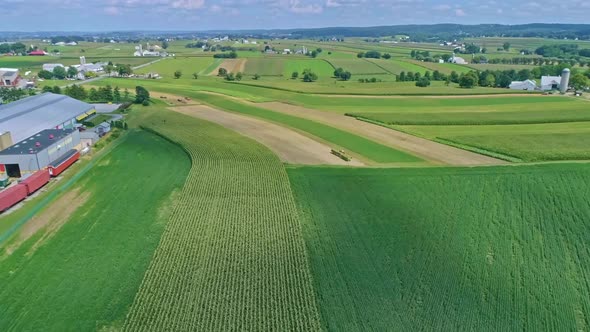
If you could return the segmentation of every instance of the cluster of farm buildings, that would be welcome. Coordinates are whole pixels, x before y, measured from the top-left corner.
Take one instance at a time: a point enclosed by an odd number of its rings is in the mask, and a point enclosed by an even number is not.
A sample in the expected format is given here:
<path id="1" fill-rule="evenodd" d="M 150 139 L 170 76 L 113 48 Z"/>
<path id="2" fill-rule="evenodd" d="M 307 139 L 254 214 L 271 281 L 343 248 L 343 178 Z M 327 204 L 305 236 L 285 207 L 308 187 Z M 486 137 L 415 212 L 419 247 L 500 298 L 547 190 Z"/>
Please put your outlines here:
<path id="1" fill-rule="evenodd" d="M 59 175 L 80 158 L 81 153 L 87 152 L 90 146 L 98 140 L 100 133 L 96 131 L 81 131 L 81 122 L 96 113 L 95 106 L 63 95 L 44 93 L 0 106 L 0 187 L 5 188 L 0 191 L 0 213 L 24 199 L 49 182 L 51 177 L 55 177 Z M 101 127 L 105 133 L 111 130 L 109 123 L 102 123 Z"/>
<path id="2" fill-rule="evenodd" d="M 538 86 L 536 81 L 530 79 L 523 81 L 513 81 L 509 86 L 510 89 L 515 90 L 522 90 L 531 91 L 536 90 L 547 91 L 558 90 L 562 93 L 566 92 L 569 86 L 570 70 L 566 68 L 562 72 L 561 76 L 542 76 L 540 86 Z"/>

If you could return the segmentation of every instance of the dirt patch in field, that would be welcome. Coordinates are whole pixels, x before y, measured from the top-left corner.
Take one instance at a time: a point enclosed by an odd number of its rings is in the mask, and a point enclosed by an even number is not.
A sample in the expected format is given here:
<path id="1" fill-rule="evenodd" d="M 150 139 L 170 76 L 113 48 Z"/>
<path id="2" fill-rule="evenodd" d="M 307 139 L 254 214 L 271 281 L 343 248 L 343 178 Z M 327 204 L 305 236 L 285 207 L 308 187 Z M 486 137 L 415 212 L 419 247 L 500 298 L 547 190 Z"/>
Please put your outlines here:
<path id="1" fill-rule="evenodd" d="M 80 206 L 86 202 L 90 196 L 89 193 L 80 193 L 79 190 L 72 190 L 63 195 L 53 202 L 46 208 L 26 223 L 20 232 L 15 242 L 6 249 L 6 253 L 10 255 L 23 243 L 34 235 L 43 228 L 44 232 L 31 248 L 28 254 L 33 252 L 45 241 L 55 234 L 76 210 Z"/>
<path id="2" fill-rule="evenodd" d="M 230 71 L 231 73 L 244 72 L 245 66 L 247 59 L 226 59 L 210 73 L 209 72 L 209 76 L 217 76 L 219 68 L 225 68 L 229 74 Z"/>
<path id="3" fill-rule="evenodd" d="M 505 164 L 505 161 L 471 152 L 421 138 L 377 125 L 358 120 L 344 115 L 325 111 L 320 111 L 278 102 L 255 103 L 255 105 L 260 107 L 316 121 L 360 135 L 392 147 L 414 154 L 432 162 L 440 164 L 455 165 L 486 165 Z"/>
<path id="4" fill-rule="evenodd" d="M 270 149 L 284 162 L 295 164 L 320 165 L 339 165 L 362 166 L 361 162 L 354 160 L 347 162 L 335 156 L 330 153 L 331 149 L 329 146 L 319 142 L 290 129 L 258 119 L 237 114 L 218 110 L 212 108 L 204 105 L 194 105 L 196 106 L 175 107 L 170 109 L 180 113 L 216 123 L 253 139 L 266 146 Z"/>
<path id="5" fill-rule="evenodd" d="M 199 104 L 199 102 L 192 100 L 192 99 L 177 95 L 157 92 L 150 92 L 150 97 L 156 99 L 162 100 L 163 101 L 169 105 L 173 106 L 184 105 L 190 105 Z"/>

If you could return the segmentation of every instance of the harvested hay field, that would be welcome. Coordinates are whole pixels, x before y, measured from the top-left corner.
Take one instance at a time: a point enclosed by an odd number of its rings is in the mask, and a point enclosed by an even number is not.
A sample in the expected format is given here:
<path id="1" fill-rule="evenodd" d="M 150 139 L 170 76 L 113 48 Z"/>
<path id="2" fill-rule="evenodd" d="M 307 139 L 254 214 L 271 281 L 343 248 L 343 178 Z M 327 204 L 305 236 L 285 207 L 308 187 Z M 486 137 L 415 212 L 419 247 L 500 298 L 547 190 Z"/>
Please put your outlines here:
<path id="1" fill-rule="evenodd" d="M 226 59 L 207 75 L 210 76 L 217 76 L 219 68 L 225 68 L 227 71 L 232 73 L 243 72 L 246 66 L 247 59 Z"/>
<path id="2" fill-rule="evenodd" d="M 316 165 L 343 165 L 362 166 L 361 162 L 354 160 L 347 162 L 335 156 L 330 153 L 331 148 L 327 145 L 319 142 L 290 129 L 268 122 L 250 117 L 222 111 L 203 105 L 193 106 L 170 108 L 177 112 L 219 124 L 225 127 L 255 140 L 271 149 L 283 162 L 295 164 Z"/>
<path id="3" fill-rule="evenodd" d="M 478 154 L 421 138 L 415 136 L 377 125 L 357 120 L 353 118 L 338 114 L 301 107 L 278 102 L 269 102 L 256 104 L 261 107 L 275 111 L 316 121 L 360 135 L 389 146 L 407 151 L 436 163 L 451 165 L 490 165 L 507 163 L 501 160 Z"/>

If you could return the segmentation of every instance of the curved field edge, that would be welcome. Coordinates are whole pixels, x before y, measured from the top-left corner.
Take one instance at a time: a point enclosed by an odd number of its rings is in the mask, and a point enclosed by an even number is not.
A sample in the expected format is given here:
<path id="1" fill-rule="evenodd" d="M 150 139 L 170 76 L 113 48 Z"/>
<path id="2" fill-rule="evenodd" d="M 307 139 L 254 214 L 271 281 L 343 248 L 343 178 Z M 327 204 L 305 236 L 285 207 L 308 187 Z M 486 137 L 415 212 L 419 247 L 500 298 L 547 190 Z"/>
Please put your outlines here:
<path id="1" fill-rule="evenodd" d="M 69 217 L 57 232 L 47 238 L 47 229 L 40 230 L 19 246 L 17 250 L 2 259 L 0 267 L 0 331 L 86 331 L 100 329 L 120 328 L 133 301 L 165 226 L 170 207 L 174 204 L 173 198 L 184 182 L 190 166 L 188 158 L 180 149 L 158 137 L 143 131 L 135 130 L 125 135 L 124 140 L 97 163 L 68 189 L 67 193 L 76 192 L 87 198 Z"/>
<path id="2" fill-rule="evenodd" d="M 191 155 L 192 165 L 186 182 L 177 199 L 162 237 L 126 320 L 124 330 L 133 331 L 154 330 L 319 330 L 320 326 L 307 255 L 295 204 L 286 170 L 278 158 L 262 145 L 215 124 L 169 111 L 162 110 L 143 120 L 142 126 L 156 132 L 181 145 Z"/>
<path id="3" fill-rule="evenodd" d="M 323 327 L 329 330 L 361 331 L 372 330 L 584 330 L 590 322 L 590 288 L 587 282 L 590 257 L 586 244 L 590 226 L 586 217 L 590 211 L 589 166 L 585 164 L 553 164 L 547 165 L 471 168 L 389 169 L 331 169 L 311 167 L 288 168 L 288 172 L 298 205 L 311 264 Z"/>

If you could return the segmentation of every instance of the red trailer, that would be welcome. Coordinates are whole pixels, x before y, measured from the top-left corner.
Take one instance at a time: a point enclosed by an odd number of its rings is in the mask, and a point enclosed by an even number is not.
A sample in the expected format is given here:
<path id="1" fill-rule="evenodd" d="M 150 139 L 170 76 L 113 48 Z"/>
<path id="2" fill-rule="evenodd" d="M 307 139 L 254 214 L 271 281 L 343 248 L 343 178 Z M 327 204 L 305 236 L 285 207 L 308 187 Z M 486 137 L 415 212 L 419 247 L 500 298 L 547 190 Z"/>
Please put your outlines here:
<path id="1" fill-rule="evenodd" d="M 18 184 L 8 188 L 4 190 L 0 191 L 0 212 L 3 212 L 14 205 L 23 200 L 27 197 L 27 187 L 22 184 Z"/>
<path id="2" fill-rule="evenodd" d="M 79 151 L 73 149 L 68 151 L 65 155 L 51 163 L 48 167 L 49 173 L 51 176 L 55 177 L 62 173 L 66 169 L 79 159 L 80 155 Z"/>
<path id="3" fill-rule="evenodd" d="M 49 182 L 50 175 L 48 170 L 41 170 L 34 173 L 20 183 L 26 186 L 28 195 L 32 194 L 39 189 Z"/>

